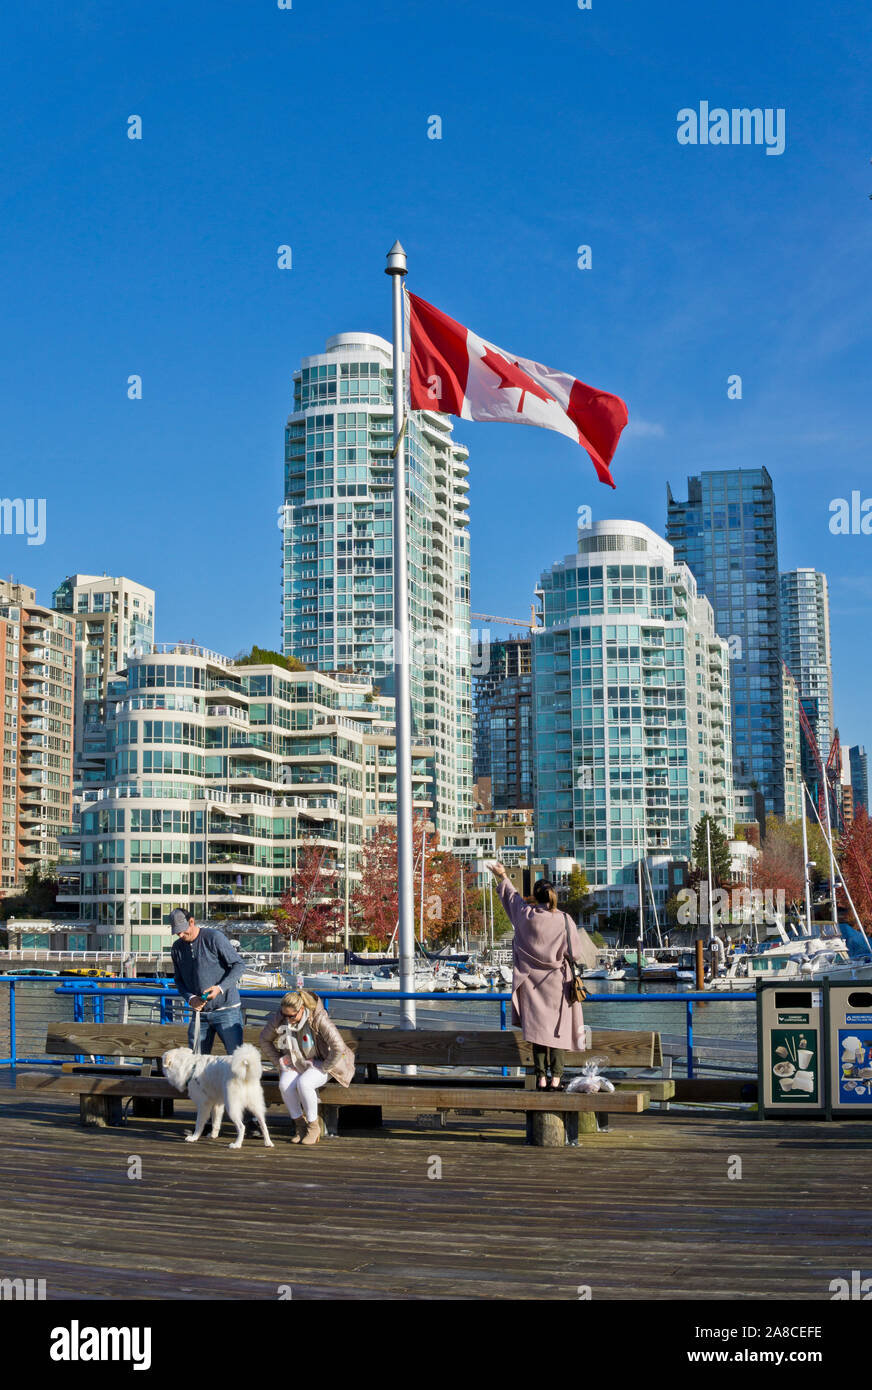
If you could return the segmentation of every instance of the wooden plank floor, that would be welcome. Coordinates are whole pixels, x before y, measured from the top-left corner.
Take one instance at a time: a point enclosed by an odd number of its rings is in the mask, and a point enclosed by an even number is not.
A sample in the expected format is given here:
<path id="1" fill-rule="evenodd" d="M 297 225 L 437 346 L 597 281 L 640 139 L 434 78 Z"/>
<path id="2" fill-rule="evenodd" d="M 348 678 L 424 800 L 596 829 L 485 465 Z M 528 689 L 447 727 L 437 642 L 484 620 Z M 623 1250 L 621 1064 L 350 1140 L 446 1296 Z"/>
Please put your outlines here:
<path id="1" fill-rule="evenodd" d="M 182 1144 L 190 1108 L 183 1101 L 179 1120 L 133 1120 L 121 1130 L 82 1130 L 75 1101 L 27 1097 L 0 1087 L 0 1275 L 47 1279 L 47 1298 L 276 1299 L 279 1285 L 291 1285 L 294 1299 L 570 1299 L 588 1284 L 594 1299 L 830 1299 L 829 1280 L 868 1266 L 872 1220 L 871 1125 L 761 1122 L 740 1116 L 689 1117 L 672 1113 L 612 1117 L 612 1129 L 574 1150 L 528 1149 L 517 1121 L 455 1119 L 446 1130 L 420 1130 L 399 1119 L 378 1132 L 326 1141 L 309 1150 L 290 1145 L 288 1120 L 270 1110 L 275 1149 L 252 1138 L 232 1153 L 226 1124 L 219 1141 Z M 742 1160 L 742 1180 L 729 1180 L 728 1163 L 734 1154 Z M 132 1155 L 142 1161 L 142 1179 L 127 1177 Z M 442 1161 L 442 1179 L 428 1178 L 434 1156 Z"/>

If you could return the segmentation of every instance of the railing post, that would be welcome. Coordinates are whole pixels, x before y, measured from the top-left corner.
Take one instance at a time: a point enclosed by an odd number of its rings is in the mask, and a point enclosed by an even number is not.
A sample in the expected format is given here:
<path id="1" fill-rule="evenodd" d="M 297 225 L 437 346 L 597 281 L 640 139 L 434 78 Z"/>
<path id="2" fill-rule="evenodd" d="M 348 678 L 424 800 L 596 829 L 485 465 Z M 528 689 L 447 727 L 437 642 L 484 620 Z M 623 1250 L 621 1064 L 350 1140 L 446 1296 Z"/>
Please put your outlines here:
<path id="1" fill-rule="evenodd" d="M 506 1000 L 500 1000 L 500 1025 L 501 1031 L 505 1031 L 507 1027 L 506 1004 Z M 511 1074 L 508 1067 L 504 1066 L 501 1069 L 501 1075 L 505 1077 Z"/>
<path id="2" fill-rule="evenodd" d="M 16 1047 L 16 984 L 15 980 L 11 980 L 9 985 L 10 989 L 10 1059 L 12 1068 L 16 1068 L 16 1058 L 17 1054 Z"/>
<path id="3" fill-rule="evenodd" d="M 694 1078 L 693 1033 L 693 1010 L 694 1002 L 691 998 L 686 1001 L 686 1036 L 687 1058 L 687 1076 L 689 1080 Z"/>
<path id="4" fill-rule="evenodd" d="M 73 995 L 74 1022 L 84 1022 L 84 996 L 81 990 L 75 989 Z M 84 1054 L 76 1054 L 76 1062 L 83 1063 L 86 1059 Z"/>

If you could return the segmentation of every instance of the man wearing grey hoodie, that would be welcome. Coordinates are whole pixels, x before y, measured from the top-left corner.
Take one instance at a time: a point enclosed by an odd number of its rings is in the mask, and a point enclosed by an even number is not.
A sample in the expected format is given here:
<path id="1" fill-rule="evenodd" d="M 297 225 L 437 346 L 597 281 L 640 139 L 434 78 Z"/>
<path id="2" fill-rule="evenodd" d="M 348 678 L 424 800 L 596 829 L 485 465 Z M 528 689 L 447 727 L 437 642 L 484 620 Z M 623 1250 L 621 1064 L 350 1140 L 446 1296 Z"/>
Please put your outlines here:
<path id="1" fill-rule="evenodd" d="M 189 1044 L 193 1049 L 196 1032 L 196 1015 L 200 1015 L 201 1026 L 205 1024 L 205 1035 L 201 1039 L 200 1052 L 210 1054 L 216 1033 L 229 1056 L 243 1041 L 243 1018 L 238 982 L 244 970 L 243 959 L 220 930 L 197 927 L 193 914 L 177 908 L 170 915 L 171 932 L 176 937 L 171 950 L 176 988 L 192 1009 L 193 1015 L 188 1032 Z"/>

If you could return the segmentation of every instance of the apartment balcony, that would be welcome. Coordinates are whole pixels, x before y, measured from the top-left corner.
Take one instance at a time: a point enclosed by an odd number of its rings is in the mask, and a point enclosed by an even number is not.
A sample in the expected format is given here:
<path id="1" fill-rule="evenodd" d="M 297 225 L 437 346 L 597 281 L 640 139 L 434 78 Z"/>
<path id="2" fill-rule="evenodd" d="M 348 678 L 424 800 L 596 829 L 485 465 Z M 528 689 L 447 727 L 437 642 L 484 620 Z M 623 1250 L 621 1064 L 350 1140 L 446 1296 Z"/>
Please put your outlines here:
<path id="1" fill-rule="evenodd" d="M 208 841 L 210 845 L 226 841 L 234 843 L 238 840 L 247 843 L 254 838 L 258 838 L 257 831 L 239 821 L 233 820 L 217 823 L 210 815 L 208 830 Z"/>
<path id="2" fill-rule="evenodd" d="M 26 864 L 30 865 L 54 857 L 53 842 L 46 841 L 40 845 L 19 845 L 19 858 Z"/>
<path id="3" fill-rule="evenodd" d="M 283 784 L 289 788 L 300 786 L 321 785 L 340 786 L 340 775 L 338 769 L 332 766 L 318 771 L 313 771 L 290 763 L 283 766 Z M 320 755 L 325 758 L 330 758 L 331 754 Z"/>
<path id="4" fill-rule="evenodd" d="M 250 717 L 246 709 L 229 705 L 211 705 L 205 709 L 205 718 L 216 723 L 227 721 L 243 725 L 249 725 Z"/>
<path id="5" fill-rule="evenodd" d="M 307 826 L 299 825 L 299 838 L 307 841 L 311 840 L 319 842 L 325 846 L 332 846 L 338 849 L 341 843 L 344 847 L 344 829 L 338 826 L 333 831 L 325 827 Z"/>
<path id="6" fill-rule="evenodd" d="M 26 825 L 21 825 L 19 829 L 19 840 L 22 842 L 26 841 L 30 843 L 47 838 L 48 834 L 48 822 L 40 817 L 35 823 Z"/>
<path id="7" fill-rule="evenodd" d="M 210 867 L 219 864 L 233 865 L 243 871 L 250 872 L 265 866 L 256 864 L 251 854 L 244 854 L 241 849 L 237 852 L 217 853 L 210 849 L 208 857 Z"/>
<path id="8" fill-rule="evenodd" d="M 241 689 L 239 683 L 225 677 L 210 677 L 205 693 L 206 699 L 209 700 L 217 691 L 223 703 L 232 698 L 245 703 L 249 702 L 249 695 Z"/>
<path id="9" fill-rule="evenodd" d="M 230 785 L 237 789 L 244 786 L 253 785 L 261 790 L 273 787 L 275 779 L 270 769 L 261 767 L 256 769 L 235 769 L 229 774 L 228 781 Z"/>
<path id="10" fill-rule="evenodd" d="M 335 797 L 317 797 L 309 796 L 305 798 L 305 805 L 299 808 L 299 814 L 321 821 L 328 820 L 337 816 L 339 809 L 339 800 Z"/>

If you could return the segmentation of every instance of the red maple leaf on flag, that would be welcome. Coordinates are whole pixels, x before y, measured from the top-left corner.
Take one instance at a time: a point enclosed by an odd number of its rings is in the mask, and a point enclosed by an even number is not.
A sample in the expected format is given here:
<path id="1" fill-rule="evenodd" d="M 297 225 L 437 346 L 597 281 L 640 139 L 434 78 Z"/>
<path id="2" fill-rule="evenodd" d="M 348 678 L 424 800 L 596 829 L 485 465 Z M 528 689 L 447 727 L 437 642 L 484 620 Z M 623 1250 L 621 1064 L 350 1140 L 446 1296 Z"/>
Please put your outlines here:
<path id="1" fill-rule="evenodd" d="M 554 400 L 554 397 L 549 394 L 522 369 L 516 361 L 514 365 L 490 348 L 487 348 L 481 361 L 500 378 L 499 390 L 509 387 L 520 389 L 521 393 L 516 413 L 522 412 L 525 394 L 529 393 L 543 400 Z"/>

